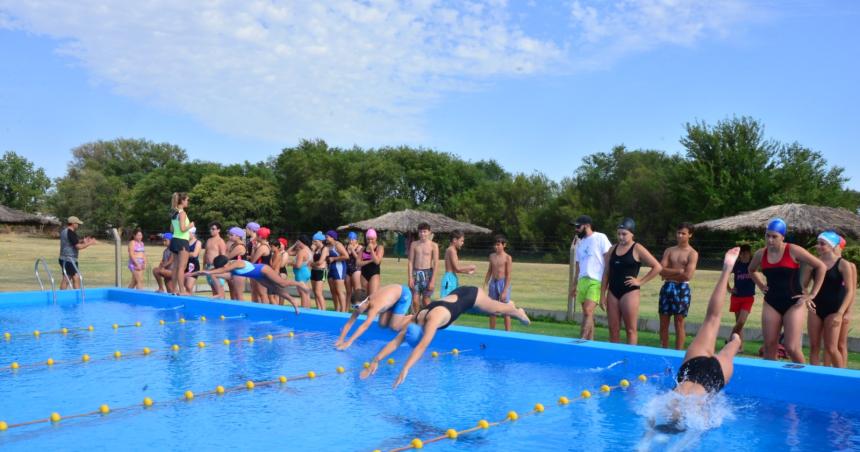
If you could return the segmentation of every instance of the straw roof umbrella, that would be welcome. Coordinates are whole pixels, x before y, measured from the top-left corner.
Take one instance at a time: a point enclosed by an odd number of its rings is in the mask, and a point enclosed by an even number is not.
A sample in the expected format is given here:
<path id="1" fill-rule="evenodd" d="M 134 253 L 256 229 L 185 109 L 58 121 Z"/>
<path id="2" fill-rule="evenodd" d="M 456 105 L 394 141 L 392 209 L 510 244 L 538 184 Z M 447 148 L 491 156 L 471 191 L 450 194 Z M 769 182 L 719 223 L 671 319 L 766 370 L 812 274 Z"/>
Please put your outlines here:
<path id="1" fill-rule="evenodd" d="M 839 208 L 789 203 L 746 212 L 733 216 L 703 222 L 695 225 L 695 228 L 718 231 L 763 230 L 769 220 L 775 217 L 782 218 L 787 224 L 789 232 L 806 236 L 814 236 L 825 230 L 833 230 L 841 235 L 856 238 L 860 237 L 860 216 L 843 208 Z"/>
<path id="2" fill-rule="evenodd" d="M 468 223 L 457 221 L 441 214 L 423 211 L 407 209 L 399 212 L 390 212 L 378 217 L 341 226 L 337 229 L 342 230 L 355 229 L 366 230 L 371 228 L 382 231 L 391 231 L 404 233 L 417 232 L 418 225 L 425 222 L 429 224 L 434 232 L 449 233 L 455 230 L 459 230 L 465 233 L 490 234 L 492 230 Z"/>
<path id="3" fill-rule="evenodd" d="M 61 223 L 57 220 L 49 217 L 38 215 L 28 213 L 0 205 L 0 224 L 40 225 L 48 225 L 57 226 Z"/>

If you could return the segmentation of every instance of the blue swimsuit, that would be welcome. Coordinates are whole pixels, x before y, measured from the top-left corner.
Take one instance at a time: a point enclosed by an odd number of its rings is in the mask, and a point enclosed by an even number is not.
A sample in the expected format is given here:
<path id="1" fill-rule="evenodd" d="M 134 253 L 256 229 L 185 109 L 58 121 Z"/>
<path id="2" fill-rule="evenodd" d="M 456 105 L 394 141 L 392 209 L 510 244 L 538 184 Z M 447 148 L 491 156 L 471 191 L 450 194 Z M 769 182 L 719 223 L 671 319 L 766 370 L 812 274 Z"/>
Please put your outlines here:
<path id="1" fill-rule="evenodd" d="M 263 268 L 267 266 L 264 264 L 253 264 L 247 261 L 243 261 L 244 267 L 235 270 L 231 270 L 231 274 L 235 276 L 240 276 L 250 278 L 255 280 L 259 280 L 264 278 L 263 273 Z"/>

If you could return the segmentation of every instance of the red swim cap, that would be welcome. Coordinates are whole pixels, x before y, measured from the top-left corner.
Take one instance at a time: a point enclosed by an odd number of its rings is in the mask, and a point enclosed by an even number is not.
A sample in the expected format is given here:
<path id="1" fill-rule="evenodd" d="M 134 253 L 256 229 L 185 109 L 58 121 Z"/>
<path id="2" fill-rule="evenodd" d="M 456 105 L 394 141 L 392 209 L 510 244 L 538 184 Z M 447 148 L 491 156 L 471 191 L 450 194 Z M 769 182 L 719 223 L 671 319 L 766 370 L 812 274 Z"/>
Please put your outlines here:
<path id="1" fill-rule="evenodd" d="M 840 241 L 838 245 L 840 248 L 841 249 L 845 249 L 847 243 L 845 239 L 845 238 L 840 236 Z"/>
<path id="2" fill-rule="evenodd" d="M 257 235 L 260 239 L 267 240 L 271 233 L 270 229 L 265 227 L 260 227 L 257 232 Z"/>
<path id="3" fill-rule="evenodd" d="M 289 247 L 288 246 L 288 240 L 285 238 L 284 237 L 280 237 L 279 239 L 278 237 L 278 242 L 285 248 Z"/>

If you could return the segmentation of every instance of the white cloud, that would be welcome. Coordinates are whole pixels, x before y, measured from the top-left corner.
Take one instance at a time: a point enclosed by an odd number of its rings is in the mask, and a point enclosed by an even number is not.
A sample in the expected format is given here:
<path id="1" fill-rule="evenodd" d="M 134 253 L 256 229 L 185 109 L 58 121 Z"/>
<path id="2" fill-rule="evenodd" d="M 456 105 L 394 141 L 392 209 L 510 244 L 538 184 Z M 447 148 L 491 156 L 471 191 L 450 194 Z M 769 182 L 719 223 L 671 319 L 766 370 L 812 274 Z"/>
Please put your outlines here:
<path id="1" fill-rule="evenodd" d="M 579 64 L 609 64 L 630 53 L 645 51 L 664 45 L 674 45 L 691 46 L 706 38 L 724 38 L 737 31 L 738 25 L 762 18 L 762 11 L 746 0 L 621 0 L 613 2 L 594 0 L 574 0 L 571 9 L 572 26 L 578 39 L 577 47 L 581 50 Z"/>
<path id="2" fill-rule="evenodd" d="M 443 95 L 503 77 L 527 75 L 574 66 L 583 58 L 645 50 L 665 43 L 689 45 L 712 33 L 727 33 L 743 9 L 738 0 L 688 2 L 663 0 L 627 1 L 607 6 L 591 2 L 574 2 L 571 12 L 576 42 L 570 42 L 569 30 L 559 30 L 554 40 L 530 36 L 513 19 L 504 0 L 474 0 L 458 3 L 437 0 L 223 1 L 120 1 L 0 0 L 0 27 L 20 29 L 60 40 L 59 51 L 78 60 L 98 81 L 107 83 L 118 93 L 190 114 L 220 132 L 291 143 L 300 137 L 321 137 L 342 143 L 415 141 L 421 138 L 423 113 Z"/>

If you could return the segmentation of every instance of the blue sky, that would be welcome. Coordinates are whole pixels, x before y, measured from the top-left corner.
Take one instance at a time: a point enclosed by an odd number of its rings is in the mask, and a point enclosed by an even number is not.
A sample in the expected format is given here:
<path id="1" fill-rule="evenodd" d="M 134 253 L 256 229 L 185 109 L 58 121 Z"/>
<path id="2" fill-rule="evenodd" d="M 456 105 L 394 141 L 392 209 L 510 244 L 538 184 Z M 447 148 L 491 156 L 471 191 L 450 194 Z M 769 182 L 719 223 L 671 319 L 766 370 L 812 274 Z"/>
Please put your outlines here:
<path id="1" fill-rule="evenodd" d="M 194 158 L 227 163 L 264 160 L 303 138 L 322 138 L 334 145 L 372 147 L 403 144 L 433 148 L 473 160 L 494 158 L 511 172 L 543 172 L 556 181 L 571 175 L 586 154 L 610 150 L 614 145 L 679 152 L 684 123 L 701 119 L 711 123 L 737 114 L 761 119 L 770 138 L 800 143 L 823 153 L 831 164 L 845 166 L 850 188 L 860 189 L 860 159 L 856 159 L 860 137 L 860 3 L 726 0 L 681 2 L 666 0 L 515 2 L 488 0 L 465 2 L 410 1 L 386 2 L 340 0 L 328 2 L 150 2 L 134 6 L 121 2 L 0 1 L 0 150 L 15 150 L 57 177 L 63 174 L 72 148 L 89 140 L 136 137 L 178 144 Z"/>

